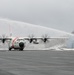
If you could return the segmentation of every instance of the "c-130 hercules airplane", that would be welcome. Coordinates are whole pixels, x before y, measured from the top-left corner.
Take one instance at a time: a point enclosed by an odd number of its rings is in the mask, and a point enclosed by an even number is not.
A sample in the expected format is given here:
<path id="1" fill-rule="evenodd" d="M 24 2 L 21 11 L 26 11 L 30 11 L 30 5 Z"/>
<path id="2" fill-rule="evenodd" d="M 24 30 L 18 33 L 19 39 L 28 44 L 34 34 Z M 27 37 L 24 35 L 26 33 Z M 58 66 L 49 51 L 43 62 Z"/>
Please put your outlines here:
<path id="1" fill-rule="evenodd" d="M 45 43 L 49 41 L 49 39 L 57 39 L 68 38 L 66 37 L 49 37 L 46 35 L 45 35 L 42 37 L 35 37 L 32 35 L 33 36 L 25 37 L 6 37 L 4 36 L 0 37 L 0 41 L 4 44 L 6 42 L 8 42 L 9 51 L 11 51 L 13 49 L 20 49 L 18 50 L 23 51 L 25 47 L 26 41 L 26 40 L 30 42 L 28 43 L 38 44 L 40 43 L 36 40 L 41 40 Z"/>

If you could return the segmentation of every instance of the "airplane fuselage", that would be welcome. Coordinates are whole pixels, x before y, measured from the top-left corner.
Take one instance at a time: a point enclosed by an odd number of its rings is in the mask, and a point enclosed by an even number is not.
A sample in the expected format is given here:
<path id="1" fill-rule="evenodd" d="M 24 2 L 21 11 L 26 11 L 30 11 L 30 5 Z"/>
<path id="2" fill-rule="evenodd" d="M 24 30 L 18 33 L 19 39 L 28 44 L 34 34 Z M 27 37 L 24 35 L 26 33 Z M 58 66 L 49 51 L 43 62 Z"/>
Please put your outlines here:
<path id="1" fill-rule="evenodd" d="M 9 43 L 9 50 L 14 49 L 16 49 L 23 50 L 25 46 L 25 42 L 24 39 L 23 39 L 16 37 L 17 38 L 12 38 L 12 39 Z"/>

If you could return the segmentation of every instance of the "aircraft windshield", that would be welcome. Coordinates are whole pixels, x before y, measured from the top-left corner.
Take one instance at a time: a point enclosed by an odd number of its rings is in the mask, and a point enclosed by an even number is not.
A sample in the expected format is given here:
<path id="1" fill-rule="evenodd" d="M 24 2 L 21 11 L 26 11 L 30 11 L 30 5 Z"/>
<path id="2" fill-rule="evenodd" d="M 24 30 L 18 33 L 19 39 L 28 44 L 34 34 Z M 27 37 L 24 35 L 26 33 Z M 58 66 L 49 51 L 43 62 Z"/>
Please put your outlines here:
<path id="1" fill-rule="evenodd" d="M 24 41 L 24 39 L 17 39 L 17 41 Z"/>

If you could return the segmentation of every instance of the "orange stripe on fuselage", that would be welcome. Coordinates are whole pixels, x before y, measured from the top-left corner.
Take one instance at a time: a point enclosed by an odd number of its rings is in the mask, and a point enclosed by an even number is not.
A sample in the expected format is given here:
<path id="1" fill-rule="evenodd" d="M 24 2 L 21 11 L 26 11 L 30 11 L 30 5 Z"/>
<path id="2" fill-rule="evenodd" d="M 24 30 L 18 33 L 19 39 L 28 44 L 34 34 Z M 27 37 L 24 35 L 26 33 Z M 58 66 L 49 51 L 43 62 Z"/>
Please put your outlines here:
<path id="1" fill-rule="evenodd" d="M 17 37 L 13 39 L 12 43 L 12 47 L 14 47 L 14 45 L 15 41 L 19 38 Z"/>

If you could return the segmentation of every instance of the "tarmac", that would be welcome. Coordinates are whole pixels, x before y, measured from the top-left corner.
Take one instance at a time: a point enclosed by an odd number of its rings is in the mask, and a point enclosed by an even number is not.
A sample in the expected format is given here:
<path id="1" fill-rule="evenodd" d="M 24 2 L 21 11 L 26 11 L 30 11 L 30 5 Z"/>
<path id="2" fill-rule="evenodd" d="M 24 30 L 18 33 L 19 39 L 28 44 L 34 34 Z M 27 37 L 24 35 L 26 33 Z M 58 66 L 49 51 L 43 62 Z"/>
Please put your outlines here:
<path id="1" fill-rule="evenodd" d="M 1 50 L 0 53 L 0 75 L 74 75 L 74 51 L 58 51 L 52 50 L 54 51 L 47 50 L 49 51 L 42 51 L 44 50 L 40 51 L 35 50 L 37 51 L 13 51 Z"/>

